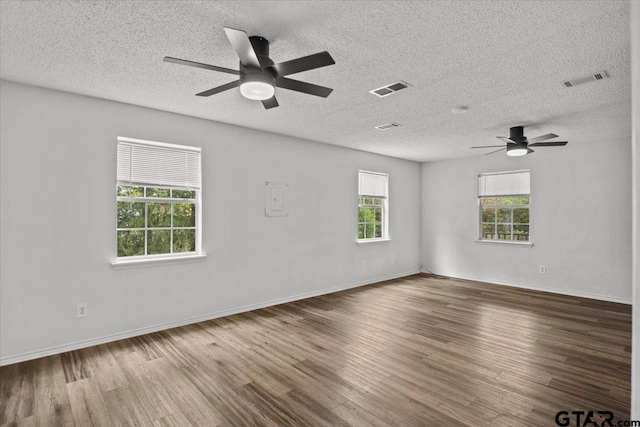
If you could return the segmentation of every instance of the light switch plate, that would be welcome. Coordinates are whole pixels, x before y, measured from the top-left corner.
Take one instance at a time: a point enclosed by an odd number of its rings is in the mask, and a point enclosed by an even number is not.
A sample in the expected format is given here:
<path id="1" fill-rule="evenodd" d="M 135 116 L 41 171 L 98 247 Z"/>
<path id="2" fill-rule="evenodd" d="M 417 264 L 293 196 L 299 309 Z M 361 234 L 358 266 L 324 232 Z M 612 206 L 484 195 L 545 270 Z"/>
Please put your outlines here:
<path id="1" fill-rule="evenodd" d="M 269 217 L 284 216 L 289 216 L 289 197 L 288 184 L 265 182 L 265 216 Z"/>

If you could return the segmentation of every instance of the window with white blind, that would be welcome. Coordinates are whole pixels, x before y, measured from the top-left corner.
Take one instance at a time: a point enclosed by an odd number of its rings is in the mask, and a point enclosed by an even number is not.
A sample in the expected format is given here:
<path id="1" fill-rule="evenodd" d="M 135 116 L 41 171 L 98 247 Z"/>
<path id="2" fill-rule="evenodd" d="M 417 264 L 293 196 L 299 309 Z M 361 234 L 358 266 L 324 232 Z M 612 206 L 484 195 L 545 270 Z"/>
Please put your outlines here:
<path id="1" fill-rule="evenodd" d="M 530 171 L 526 170 L 514 171 L 483 174 L 479 175 L 479 194 L 480 240 L 497 241 L 530 242 Z"/>
<path id="2" fill-rule="evenodd" d="M 117 145 L 117 186 L 116 190 L 117 210 L 117 259 L 134 260 L 197 255 L 201 253 L 201 148 L 130 139 L 119 137 Z"/>
<path id="3" fill-rule="evenodd" d="M 358 241 L 384 240 L 388 238 L 388 174 L 365 171 L 359 171 L 358 222 Z"/>

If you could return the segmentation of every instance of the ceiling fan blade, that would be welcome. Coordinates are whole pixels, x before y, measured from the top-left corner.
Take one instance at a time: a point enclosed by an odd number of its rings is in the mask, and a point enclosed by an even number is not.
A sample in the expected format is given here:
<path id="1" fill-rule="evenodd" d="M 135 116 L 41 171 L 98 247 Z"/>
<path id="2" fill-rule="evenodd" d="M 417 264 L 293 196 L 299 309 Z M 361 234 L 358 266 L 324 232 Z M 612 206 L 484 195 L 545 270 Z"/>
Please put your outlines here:
<path id="1" fill-rule="evenodd" d="M 502 148 L 498 150 L 497 150 L 484 154 L 485 156 L 488 155 L 502 151 L 507 149 L 506 148 L 505 146 L 504 148 Z"/>
<path id="2" fill-rule="evenodd" d="M 529 144 L 538 142 L 543 141 L 557 137 L 558 137 L 558 135 L 551 133 L 543 135 L 528 140 Z"/>
<path id="3" fill-rule="evenodd" d="M 471 149 L 484 148 L 489 148 L 504 147 L 504 145 L 493 145 L 489 146 L 478 146 L 470 147 Z"/>
<path id="4" fill-rule="evenodd" d="M 248 36 L 244 31 L 230 28 L 223 28 L 232 46 L 236 52 L 241 62 L 244 66 L 261 69 L 261 66 L 253 47 Z"/>
<path id="5" fill-rule="evenodd" d="M 552 142 L 541 142 L 530 144 L 528 144 L 529 147 L 534 146 L 564 146 L 569 142 L 567 141 L 554 141 Z"/>
<path id="6" fill-rule="evenodd" d="M 513 144 L 517 142 L 511 139 L 507 137 L 503 137 L 499 136 L 497 138 L 509 144 Z"/>
<path id="7" fill-rule="evenodd" d="M 196 94 L 198 96 L 206 97 L 225 91 L 239 86 L 239 80 L 234 81 L 203 92 Z"/>
<path id="8" fill-rule="evenodd" d="M 183 65 L 215 71 L 217 71 L 237 75 L 241 74 L 239 71 L 222 67 L 221 67 L 200 63 L 186 60 L 170 57 L 164 57 L 164 62 L 168 62 Z"/>
<path id="9" fill-rule="evenodd" d="M 334 90 L 331 88 L 325 87 L 313 84 L 291 79 L 287 78 L 280 78 L 276 80 L 276 86 L 287 89 L 321 97 L 326 98 Z"/>
<path id="10" fill-rule="evenodd" d="M 280 77 L 326 66 L 335 64 L 335 62 L 329 53 L 325 51 L 322 52 L 303 57 L 273 65 L 266 67 L 275 71 L 276 77 Z"/>
<path id="11" fill-rule="evenodd" d="M 262 101 L 262 103 L 265 109 L 269 109 L 271 108 L 278 107 L 279 105 L 277 101 L 275 96 L 272 97 L 272 98 L 265 100 Z"/>

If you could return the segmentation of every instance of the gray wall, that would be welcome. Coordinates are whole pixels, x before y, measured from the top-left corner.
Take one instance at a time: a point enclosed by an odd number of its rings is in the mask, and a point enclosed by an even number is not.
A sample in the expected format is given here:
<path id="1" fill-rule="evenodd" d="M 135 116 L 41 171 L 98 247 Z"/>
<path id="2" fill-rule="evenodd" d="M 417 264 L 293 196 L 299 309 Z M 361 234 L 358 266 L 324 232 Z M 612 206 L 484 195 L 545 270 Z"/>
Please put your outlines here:
<path id="1" fill-rule="evenodd" d="M 0 85 L 0 198 L 0 360 L 3 364 L 198 320 L 413 273 L 420 261 L 428 271 L 452 276 L 624 302 L 631 301 L 631 154 L 629 140 L 569 144 L 564 148 L 539 150 L 533 155 L 515 159 L 500 155 L 420 164 L 154 110 L 2 81 Z M 115 258 L 115 165 L 117 136 L 199 146 L 203 148 L 203 241 L 207 259 L 197 263 L 114 270 L 109 263 Z M 477 243 L 477 177 L 478 173 L 530 168 L 532 175 L 532 248 Z M 356 239 L 358 168 L 390 173 L 391 242 L 357 245 Z M 288 218 L 264 218 L 264 181 L 288 183 L 292 210 Z M 76 303 L 89 302 L 89 317 L 75 318 Z M 538 265 L 547 265 L 547 275 L 538 274 Z"/>
<path id="2" fill-rule="evenodd" d="M 422 164 L 422 262 L 426 270 L 444 275 L 627 303 L 631 303 L 631 145 L 629 139 L 588 143 L 571 142 L 563 148 L 538 148 L 534 154 L 518 158 L 511 158 L 501 153 L 485 156 Z M 531 240 L 534 247 L 478 243 L 477 174 L 518 169 L 531 169 Z M 538 273 L 539 265 L 546 265 L 547 274 Z"/>
<path id="3" fill-rule="evenodd" d="M 418 272 L 420 242 L 420 164 L 139 107 L 2 81 L 0 152 L 1 162 L 0 361 L 7 363 L 225 314 Z M 115 190 L 116 138 L 120 136 L 202 147 L 203 185 L 203 248 L 208 257 L 203 262 L 114 270 L 109 263 L 115 258 L 116 240 Z M 357 169 L 385 172 L 390 175 L 390 242 L 357 245 Z M 286 218 L 264 217 L 264 181 L 288 183 L 290 195 L 290 215 Z M 76 319 L 76 303 L 87 301 L 90 316 Z M 263 110 L 246 114 L 266 114 Z"/>

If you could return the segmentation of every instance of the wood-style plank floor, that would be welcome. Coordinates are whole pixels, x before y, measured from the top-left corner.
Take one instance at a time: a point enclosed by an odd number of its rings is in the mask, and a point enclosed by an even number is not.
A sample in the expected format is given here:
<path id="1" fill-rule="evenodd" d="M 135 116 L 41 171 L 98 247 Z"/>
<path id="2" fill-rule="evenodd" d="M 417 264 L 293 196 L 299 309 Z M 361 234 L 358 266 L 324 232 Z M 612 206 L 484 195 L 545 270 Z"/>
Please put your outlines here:
<path id="1" fill-rule="evenodd" d="M 614 412 L 616 419 L 629 419 L 630 385 L 631 306 L 453 279 L 418 275 L 209 321 L 0 368 L 0 426 L 129 426 L 394 426 L 555 426 L 554 415 L 561 410 L 604 410 Z"/>

